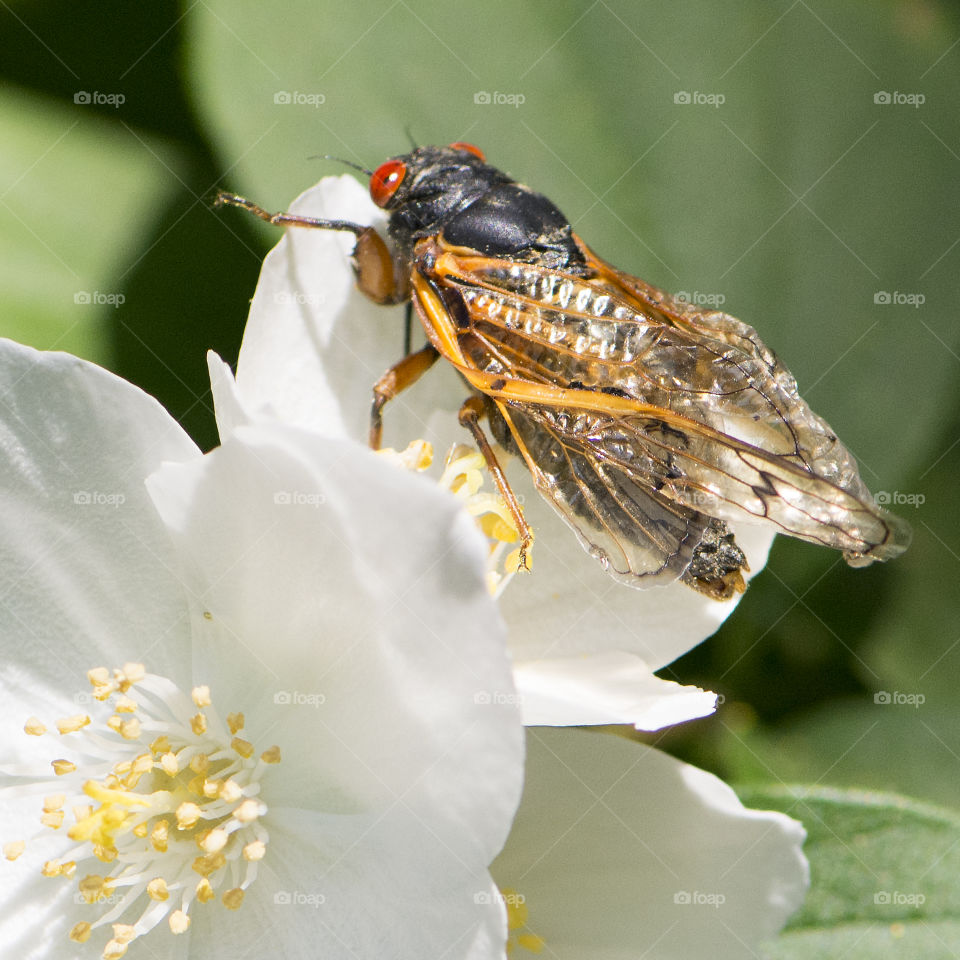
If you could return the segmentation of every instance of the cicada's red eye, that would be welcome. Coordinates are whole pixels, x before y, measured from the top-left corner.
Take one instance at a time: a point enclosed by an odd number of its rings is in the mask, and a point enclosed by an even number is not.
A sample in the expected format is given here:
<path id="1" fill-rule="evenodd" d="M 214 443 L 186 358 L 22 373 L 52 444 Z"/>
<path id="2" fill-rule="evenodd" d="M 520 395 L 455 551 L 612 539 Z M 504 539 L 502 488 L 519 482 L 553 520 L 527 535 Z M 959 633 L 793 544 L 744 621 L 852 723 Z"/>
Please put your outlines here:
<path id="1" fill-rule="evenodd" d="M 369 190 L 372 200 L 379 207 L 384 209 L 402 182 L 406 174 L 406 165 L 400 160 L 391 160 L 384 163 L 375 170 L 371 177 Z"/>
<path id="2" fill-rule="evenodd" d="M 485 162 L 486 160 L 485 154 L 476 146 L 465 142 L 454 142 L 449 145 L 450 149 L 465 151 L 470 153 L 477 157 L 481 162 Z"/>

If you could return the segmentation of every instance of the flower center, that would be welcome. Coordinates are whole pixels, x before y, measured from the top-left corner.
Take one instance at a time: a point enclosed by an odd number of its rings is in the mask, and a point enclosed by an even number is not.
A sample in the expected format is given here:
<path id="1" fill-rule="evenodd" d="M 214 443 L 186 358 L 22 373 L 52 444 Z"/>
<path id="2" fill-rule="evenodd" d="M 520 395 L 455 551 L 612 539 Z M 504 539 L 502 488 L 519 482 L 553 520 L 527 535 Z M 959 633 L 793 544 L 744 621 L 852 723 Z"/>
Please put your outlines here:
<path id="1" fill-rule="evenodd" d="M 534 953 L 541 953 L 546 943 L 543 938 L 526 931 L 528 919 L 528 909 L 525 896 L 510 888 L 502 888 L 500 894 L 506 908 L 507 914 L 508 937 L 506 947 L 508 957 L 512 957 L 517 949 L 522 949 Z"/>
<path id="2" fill-rule="evenodd" d="M 487 564 L 487 588 L 494 597 L 499 597 L 519 568 L 520 562 L 520 547 L 510 550 L 509 545 L 519 542 L 519 534 L 513 519 L 500 494 L 481 491 L 486 465 L 483 457 L 477 450 L 462 444 L 455 444 L 447 455 L 443 472 L 438 481 L 439 486 L 458 497 L 488 540 L 490 551 Z M 433 459 L 432 445 L 422 440 L 415 440 L 401 453 L 388 448 L 378 452 L 407 469 L 416 472 L 423 472 L 431 466 Z M 529 553 L 526 561 L 529 568 L 530 560 Z"/>
<path id="3" fill-rule="evenodd" d="M 56 730 L 75 747 L 77 759 L 52 759 L 57 792 L 44 796 L 40 820 L 46 830 L 63 831 L 72 843 L 60 858 L 43 863 L 43 876 L 76 881 L 79 902 L 90 905 L 92 917 L 71 927 L 70 940 L 85 944 L 96 929 L 111 924 L 113 934 L 103 949 L 103 960 L 117 960 L 127 952 L 129 944 L 165 919 L 175 935 L 189 929 L 191 907 L 218 899 L 227 909 L 238 910 L 267 850 L 268 834 L 261 821 L 268 808 L 260 797 L 261 781 L 269 766 L 280 761 L 280 749 L 274 745 L 256 757 L 253 745 L 238 735 L 245 725 L 242 713 L 229 713 L 223 720 L 212 704 L 209 687 L 195 687 L 188 696 L 168 679 L 146 673 L 141 664 L 127 664 L 121 669 L 96 668 L 88 672 L 94 699 L 103 716 L 99 731 L 86 713 L 57 720 Z M 23 727 L 27 735 L 57 737 L 34 716 Z M 22 840 L 3 845 L 5 858 L 15 861 L 27 846 Z"/>

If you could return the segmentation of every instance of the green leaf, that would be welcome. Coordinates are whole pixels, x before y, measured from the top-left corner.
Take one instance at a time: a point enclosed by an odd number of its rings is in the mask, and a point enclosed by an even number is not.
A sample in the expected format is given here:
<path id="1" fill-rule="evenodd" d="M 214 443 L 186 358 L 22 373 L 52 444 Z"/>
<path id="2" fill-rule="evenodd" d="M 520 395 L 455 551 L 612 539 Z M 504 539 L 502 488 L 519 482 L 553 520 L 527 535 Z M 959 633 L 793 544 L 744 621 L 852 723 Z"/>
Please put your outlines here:
<path id="1" fill-rule="evenodd" d="M 739 791 L 747 806 L 778 810 L 801 820 L 809 831 L 805 851 L 811 863 L 811 889 L 804 905 L 769 952 L 771 960 L 878 960 L 903 957 L 912 960 L 955 960 L 960 928 L 960 816 L 898 795 L 802 787 L 756 788 Z"/>
<path id="2" fill-rule="evenodd" d="M 3 304 L 0 334 L 42 349 L 65 350 L 109 366 L 112 355 L 106 331 L 108 318 L 116 311 L 134 317 L 137 305 L 126 301 L 123 291 L 124 277 L 144 236 L 175 186 L 176 155 L 169 147 L 116 121 L 104 120 L 83 103 L 70 107 L 50 98 L 33 96 L 8 86 L 0 94 L 0 126 L 5 130 L 0 148 L 0 300 Z"/>

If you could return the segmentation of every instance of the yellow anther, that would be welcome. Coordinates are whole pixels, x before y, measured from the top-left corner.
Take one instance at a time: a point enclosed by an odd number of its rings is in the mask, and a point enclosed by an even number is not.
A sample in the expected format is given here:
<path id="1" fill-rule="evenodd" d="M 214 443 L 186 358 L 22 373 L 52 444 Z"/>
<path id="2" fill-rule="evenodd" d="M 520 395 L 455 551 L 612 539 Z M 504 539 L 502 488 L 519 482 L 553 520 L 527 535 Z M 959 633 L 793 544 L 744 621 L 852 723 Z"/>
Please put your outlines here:
<path id="1" fill-rule="evenodd" d="M 245 759 L 249 759 L 252 755 L 254 751 L 253 744 L 239 737 L 232 737 L 231 746 L 235 752 Z"/>
<path id="2" fill-rule="evenodd" d="M 126 954 L 129 945 L 126 943 L 122 943 L 112 938 L 106 945 L 102 954 L 102 960 L 119 960 Z"/>
<path id="3" fill-rule="evenodd" d="M 114 702 L 114 709 L 119 713 L 134 713 L 138 708 L 138 704 L 131 698 L 125 695 L 120 695 Z"/>
<path id="4" fill-rule="evenodd" d="M 112 679 L 110 672 L 106 667 L 99 667 L 89 670 L 86 675 L 91 685 L 95 687 L 107 685 L 111 683 Z"/>
<path id="5" fill-rule="evenodd" d="M 200 844 L 205 853 L 212 854 L 221 851 L 226 845 L 229 839 L 229 834 L 224 828 L 215 828 L 207 833 Z"/>
<path id="6" fill-rule="evenodd" d="M 239 800 L 242 796 L 242 790 L 238 784 L 230 778 L 222 784 L 220 791 L 220 798 L 227 803 L 233 803 Z"/>
<path id="7" fill-rule="evenodd" d="M 207 903 L 215 899 L 216 894 L 212 886 L 207 878 L 203 877 L 197 884 L 195 892 L 197 900 L 201 903 Z"/>
<path id="8" fill-rule="evenodd" d="M 146 889 L 149 896 L 152 900 L 159 901 L 166 901 L 169 897 L 169 893 L 165 879 L 161 877 L 157 877 L 148 882 Z"/>
<path id="9" fill-rule="evenodd" d="M 130 943 L 136 938 L 137 934 L 134 925 L 116 923 L 112 925 L 114 933 L 114 939 L 121 943 Z"/>
<path id="10" fill-rule="evenodd" d="M 204 777 L 198 775 L 198 776 L 191 778 L 187 785 L 187 790 L 194 795 L 200 797 L 206 796 L 204 791 L 205 779 Z"/>
<path id="11" fill-rule="evenodd" d="M 103 897 L 108 896 L 111 890 L 106 878 L 98 875 L 87 875 L 78 882 L 78 890 L 86 902 L 91 904 L 96 902 Z"/>
<path id="12" fill-rule="evenodd" d="M 169 927 L 173 934 L 182 934 L 190 927 L 190 917 L 179 909 L 170 914 L 168 921 Z"/>
<path id="13" fill-rule="evenodd" d="M 185 801 L 178 806 L 176 810 L 177 824 L 178 828 L 182 830 L 191 828 L 197 823 L 202 814 L 201 808 L 196 804 L 190 801 Z"/>
<path id="14" fill-rule="evenodd" d="M 62 809 L 66 800 L 65 794 L 48 795 L 43 800 L 42 808 L 44 812 L 50 812 Z"/>
<path id="15" fill-rule="evenodd" d="M 237 806 L 233 811 L 234 818 L 240 822 L 245 824 L 251 822 L 259 817 L 260 813 L 260 804 L 256 799 L 249 798 Z"/>
<path id="16" fill-rule="evenodd" d="M 279 746 L 274 745 L 261 753 L 260 758 L 264 763 L 271 764 L 275 764 L 281 762 L 281 752 Z"/>
<path id="17" fill-rule="evenodd" d="M 209 758 L 207 754 L 203 753 L 197 753 L 189 760 L 189 767 L 195 774 L 205 774 L 209 768 Z"/>
<path id="18" fill-rule="evenodd" d="M 106 720 L 106 726 L 110 729 L 117 733 L 120 733 L 123 720 L 119 715 L 114 714 Z"/>
<path id="19" fill-rule="evenodd" d="M 244 897 L 244 890 L 241 888 L 234 888 L 227 891 L 223 894 L 222 901 L 226 909 L 235 910 L 239 909 L 242 904 Z"/>
<path id="20" fill-rule="evenodd" d="M 69 933 L 69 939 L 74 942 L 79 943 L 84 943 L 88 940 L 91 933 L 92 927 L 91 923 L 86 921 L 82 921 L 75 924 L 71 929 Z"/>
<path id="21" fill-rule="evenodd" d="M 170 751 L 170 743 L 169 739 L 166 735 L 162 735 L 149 744 L 149 749 L 155 756 L 164 754 Z"/>
<path id="22" fill-rule="evenodd" d="M 226 859 L 223 853 L 217 853 L 195 858 L 192 864 L 192 869 L 197 873 L 204 877 L 208 877 L 222 867 L 225 863 Z"/>
<path id="23" fill-rule="evenodd" d="M 64 818 L 64 811 L 60 810 L 47 812 L 42 814 L 40 820 L 43 825 L 51 829 L 58 829 L 62 826 Z"/>
<path id="24" fill-rule="evenodd" d="M 252 862 L 259 861 L 265 856 L 266 850 L 266 846 L 261 840 L 255 840 L 247 844 L 243 847 L 242 854 L 245 860 Z"/>
<path id="25" fill-rule="evenodd" d="M 141 663 L 134 663 L 128 662 L 123 665 L 122 670 L 123 679 L 129 684 L 133 684 L 142 681 L 146 674 L 145 666 Z"/>
<path id="26" fill-rule="evenodd" d="M 67 861 L 62 863 L 60 872 L 63 877 L 72 878 L 75 874 L 77 865 L 75 861 Z"/>
<path id="27" fill-rule="evenodd" d="M 24 732 L 29 735 L 34 736 L 41 736 L 47 732 L 47 728 L 36 716 L 32 716 L 24 723 Z"/>
<path id="28" fill-rule="evenodd" d="M 541 953 L 545 946 L 546 941 L 542 937 L 531 934 L 518 934 L 515 939 L 518 946 L 522 947 L 527 950 L 534 953 Z"/>
<path id="29" fill-rule="evenodd" d="M 41 868 L 41 875 L 47 877 L 54 877 L 60 875 L 62 866 L 60 861 L 56 859 L 45 861 Z"/>
<path id="30" fill-rule="evenodd" d="M 132 834 L 142 839 L 147 837 L 149 828 L 147 821 L 143 821 L 136 825 L 132 830 Z"/>
<path id="31" fill-rule="evenodd" d="M 154 763 L 153 756 L 149 753 L 144 753 L 137 756 L 133 762 L 133 774 L 142 775 L 153 769 Z"/>
<path id="32" fill-rule="evenodd" d="M 218 794 L 221 788 L 222 782 L 215 779 L 205 779 L 203 783 L 202 792 L 204 797 L 211 799 L 215 798 Z"/>
<path id="33" fill-rule="evenodd" d="M 75 763 L 67 760 L 61 759 L 52 761 L 51 765 L 54 771 L 55 775 L 60 776 L 74 772 L 77 768 Z"/>
<path id="34" fill-rule="evenodd" d="M 213 618 L 213 614 L 209 611 L 204 611 L 203 614 L 204 619 L 208 620 L 212 620 Z"/>
<path id="35" fill-rule="evenodd" d="M 519 537 L 518 531 L 512 523 L 507 521 L 496 513 L 490 512 L 478 518 L 477 523 L 483 533 L 489 538 L 508 543 L 516 542 Z"/>
<path id="36" fill-rule="evenodd" d="M 140 737 L 141 729 L 141 725 L 138 717 L 131 717 L 120 724 L 119 732 L 122 737 L 127 740 L 135 740 Z"/>
<path id="37" fill-rule="evenodd" d="M 212 702 L 210 692 L 209 686 L 205 685 L 193 687 L 191 692 L 191 696 L 194 703 L 199 709 L 210 706 Z"/>
<path id="38" fill-rule="evenodd" d="M 24 851 L 26 845 L 24 841 L 11 841 L 3 844 L 3 856 L 9 861 L 13 861 L 20 857 Z"/>
<path id="39" fill-rule="evenodd" d="M 93 811 L 92 805 L 86 804 L 79 805 L 71 807 L 71 811 L 75 821 L 79 822 L 92 815 Z"/>
<path id="40" fill-rule="evenodd" d="M 75 732 L 90 724 L 91 720 L 89 716 L 85 714 L 79 714 L 59 719 L 56 722 L 57 729 L 61 735 Z"/>
<path id="41" fill-rule="evenodd" d="M 245 718 L 243 712 L 232 712 L 227 715 L 226 721 L 231 735 L 234 735 L 244 728 Z"/>
<path id="42" fill-rule="evenodd" d="M 160 819 L 154 825 L 150 833 L 150 842 L 152 847 L 158 852 L 162 853 L 167 851 L 168 847 L 168 840 L 169 826 L 168 821 L 164 819 Z"/>
<path id="43" fill-rule="evenodd" d="M 170 750 L 159 757 L 159 763 L 160 769 L 170 777 L 176 776 L 179 772 L 179 764 L 177 756 Z"/>
<path id="44" fill-rule="evenodd" d="M 207 721 L 205 715 L 202 713 L 197 713 L 190 721 L 191 729 L 195 736 L 200 736 L 206 733 L 207 727 Z"/>
<path id="45" fill-rule="evenodd" d="M 92 846 L 93 853 L 98 860 L 104 863 L 109 863 L 117 859 L 118 851 L 116 847 L 111 845 L 106 845 L 94 843 Z"/>

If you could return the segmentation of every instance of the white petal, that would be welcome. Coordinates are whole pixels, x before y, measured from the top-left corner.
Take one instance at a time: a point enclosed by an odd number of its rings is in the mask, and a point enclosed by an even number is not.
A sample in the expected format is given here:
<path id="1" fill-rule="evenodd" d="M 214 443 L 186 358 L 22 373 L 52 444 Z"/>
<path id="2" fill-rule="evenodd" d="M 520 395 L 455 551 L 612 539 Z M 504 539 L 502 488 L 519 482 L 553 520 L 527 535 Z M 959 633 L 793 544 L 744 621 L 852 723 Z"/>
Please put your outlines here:
<path id="1" fill-rule="evenodd" d="M 662 960 L 740 960 L 753 955 L 759 943 L 774 936 L 802 900 L 808 881 L 808 866 L 800 848 L 805 836 L 802 826 L 782 814 L 745 809 L 730 788 L 710 774 L 680 762 L 652 748 L 609 735 L 566 730 L 537 729 L 529 733 L 527 776 L 524 798 L 507 846 L 491 869 L 501 889 L 511 888 L 527 899 L 529 932 L 545 938 L 548 954 L 561 960 L 633 960 L 644 955 Z"/>
<path id="2" fill-rule="evenodd" d="M 711 714 L 715 709 L 716 695 L 694 686 L 685 686 L 655 677 L 647 664 L 633 655 L 611 651 L 578 657 L 555 658 L 538 661 L 519 661 L 514 663 L 514 677 L 525 724 L 558 726 L 631 723 L 639 730 L 650 731 Z"/>
<path id="3" fill-rule="evenodd" d="M 91 666 L 118 666 L 126 660 L 149 660 L 159 669 L 167 668 L 183 654 L 178 647 L 186 606 L 166 533 L 144 488 L 144 478 L 164 460 L 197 460 L 201 454 L 175 421 L 155 401 L 134 386 L 93 365 L 65 354 L 40 352 L 0 340 L 0 443 L 4 465 L 0 496 L 3 527 L 0 552 L 0 646 L 6 705 L 19 712 L 31 698 L 31 714 L 48 695 L 64 710 L 89 693 L 84 674 Z"/>
<path id="4" fill-rule="evenodd" d="M 490 876 L 482 866 L 471 869 L 455 852 L 437 841 L 432 825 L 399 806 L 382 814 L 332 817 L 300 810 L 276 810 L 280 828 L 271 828 L 270 853 L 235 919 L 226 930 L 214 915 L 206 928 L 196 924 L 194 934 L 206 934 L 226 956 L 241 956 L 250 943 L 264 937 L 263 954 L 293 960 L 350 960 L 388 956 L 402 960 L 442 957 L 452 960 L 488 960 L 502 955 L 506 934 L 503 915 L 490 891 Z"/>
<path id="5" fill-rule="evenodd" d="M 662 587 L 633 589 L 613 580 L 578 544 L 573 533 L 533 491 L 525 497 L 525 510 L 536 532 L 533 574 L 513 581 L 500 602 L 511 631 L 511 651 L 516 660 L 538 660 L 614 649 L 633 653 L 656 670 L 668 664 L 715 632 L 737 605 L 739 598 L 719 603 L 678 582 Z M 764 566 L 774 535 L 760 525 L 742 524 L 735 531 L 754 574 Z M 518 491 L 526 491 L 528 481 L 523 477 L 515 484 Z"/>
<path id="6" fill-rule="evenodd" d="M 522 737 L 499 615 L 483 584 L 484 543 L 453 497 L 354 444 L 276 425 L 244 427 L 200 462 L 164 468 L 148 482 L 158 508 L 174 535 L 196 597 L 195 682 L 218 682 L 217 699 L 228 710 L 243 702 L 281 747 L 285 758 L 270 778 L 306 806 L 333 813 L 354 813 L 402 802 L 433 822 L 438 837 L 465 856 L 487 863 L 502 843 L 520 790 Z"/>

